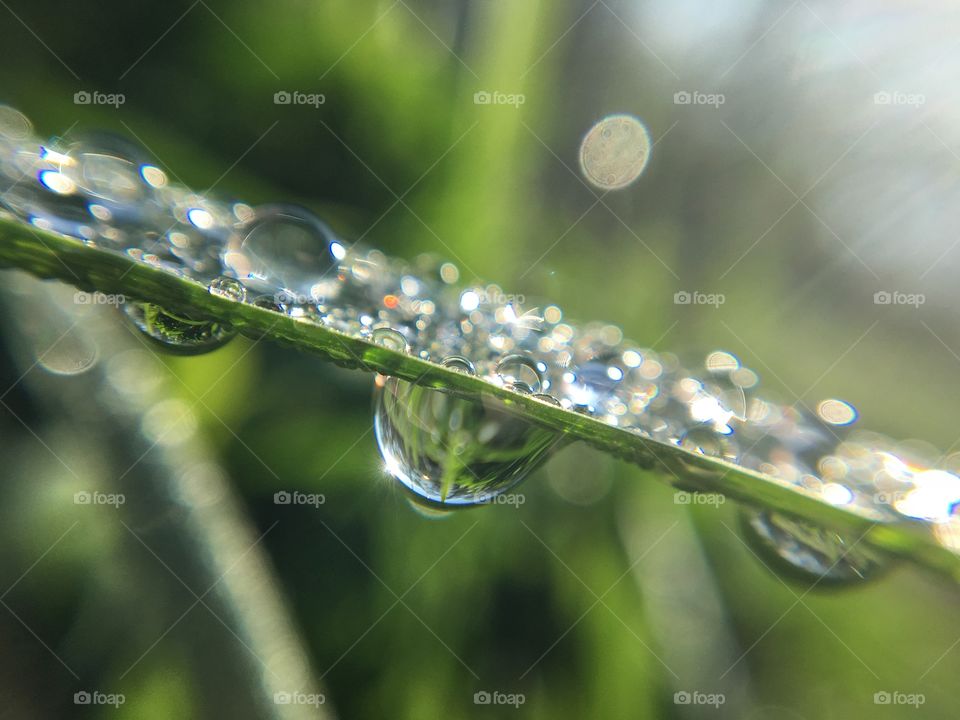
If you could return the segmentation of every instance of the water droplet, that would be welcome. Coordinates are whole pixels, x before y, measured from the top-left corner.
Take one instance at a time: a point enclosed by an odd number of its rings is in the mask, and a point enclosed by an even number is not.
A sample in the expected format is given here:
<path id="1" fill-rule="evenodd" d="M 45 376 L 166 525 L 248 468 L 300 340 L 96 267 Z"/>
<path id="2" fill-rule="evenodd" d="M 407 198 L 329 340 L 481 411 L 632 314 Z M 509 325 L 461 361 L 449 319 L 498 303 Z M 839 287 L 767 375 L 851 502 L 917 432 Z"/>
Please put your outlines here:
<path id="1" fill-rule="evenodd" d="M 616 390 L 625 376 L 623 369 L 616 365 L 608 363 L 604 358 L 585 363 L 579 368 L 566 371 L 562 377 L 564 391 L 574 409 L 591 413 L 604 413 L 614 396 Z"/>
<path id="2" fill-rule="evenodd" d="M 76 185 L 68 176 L 60 172 L 53 170 L 43 170 L 38 173 L 38 179 L 42 185 L 51 191 L 60 195 L 68 195 L 73 194 L 76 190 Z"/>
<path id="3" fill-rule="evenodd" d="M 540 392 L 542 387 L 542 377 L 535 361 L 529 357 L 515 354 L 504 357 L 497 365 L 496 370 L 497 374 L 506 387 L 527 394 L 535 394 Z"/>
<path id="4" fill-rule="evenodd" d="M 249 278 L 264 280 L 300 296 L 316 300 L 335 295 L 338 286 L 336 269 L 343 249 L 328 226 L 307 210 L 293 206 L 281 205 L 268 205 L 255 208 L 253 219 L 242 227 L 239 232 L 240 242 L 230 244 L 222 257 L 224 264 L 242 280 Z"/>
<path id="5" fill-rule="evenodd" d="M 32 125 L 30 121 L 24 114 L 9 106 L 5 105 L 0 105 L 0 136 L 9 140 L 18 141 L 25 141 L 30 135 L 32 131 Z"/>
<path id="6" fill-rule="evenodd" d="M 444 367 L 469 375 L 476 375 L 476 369 L 473 363 L 465 357 L 458 355 L 452 355 L 444 358 L 441 363 Z"/>
<path id="7" fill-rule="evenodd" d="M 147 154 L 141 147 L 123 137 L 107 133 L 98 132 L 78 135 L 60 151 L 55 148 L 45 148 L 48 154 L 48 160 L 54 160 L 54 164 L 90 197 L 116 204 L 129 204 L 143 200 L 152 189 L 146 182 L 140 172 L 141 165 L 149 161 Z"/>
<path id="8" fill-rule="evenodd" d="M 252 304 L 258 307 L 276 312 L 283 313 L 285 308 L 277 301 L 276 295 L 259 295 L 253 299 Z"/>
<path id="9" fill-rule="evenodd" d="M 390 327 L 380 327 L 373 330 L 371 334 L 371 338 L 374 343 L 398 352 L 406 352 L 408 349 L 408 344 L 404 335 L 399 331 Z"/>
<path id="10" fill-rule="evenodd" d="M 780 513 L 745 509 L 742 518 L 744 533 L 763 561 L 785 574 L 807 582 L 816 582 L 820 585 L 835 585 L 861 582 L 875 575 L 883 566 L 881 559 L 862 542 L 857 542 L 857 538 L 791 518 Z"/>
<path id="11" fill-rule="evenodd" d="M 679 438 L 678 445 L 683 448 L 699 454 L 720 458 L 734 463 L 738 456 L 738 449 L 736 444 L 729 436 L 719 433 L 711 425 L 700 425 L 689 429 Z"/>
<path id="12" fill-rule="evenodd" d="M 207 289 L 211 294 L 240 302 L 245 302 L 246 298 L 246 288 L 236 279 L 221 276 L 212 280 Z"/>
<path id="13" fill-rule="evenodd" d="M 391 378 L 379 378 L 376 386 L 374 427 L 379 449 L 387 472 L 401 483 L 420 502 L 435 506 L 452 507 L 482 504 L 507 491 L 519 482 L 544 460 L 557 441 L 555 433 L 528 422 L 511 413 L 501 401 L 491 397 L 467 396 L 436 390 Z"/>
<path id="14" fill-rule="evenodd" d="M 205 353 L 219 348 L 235 336 L 236 332 L 229 326 L 217 321 L 191 319 L 179 314 L 172 313 L 152 303 L 128 302 L 121 306 L 124 314 L 140 332 L 169 352 L 187 355 Z"/>

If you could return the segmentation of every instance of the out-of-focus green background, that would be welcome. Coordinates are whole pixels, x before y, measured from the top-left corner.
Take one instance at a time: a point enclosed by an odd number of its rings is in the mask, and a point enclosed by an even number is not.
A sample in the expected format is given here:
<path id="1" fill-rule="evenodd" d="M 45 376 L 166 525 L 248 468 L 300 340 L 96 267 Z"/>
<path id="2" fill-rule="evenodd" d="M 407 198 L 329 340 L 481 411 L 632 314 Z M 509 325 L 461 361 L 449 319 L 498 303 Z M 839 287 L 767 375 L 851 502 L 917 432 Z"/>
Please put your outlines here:
<path id="1" fill-rule="evenodd" d="M 6 1 L 0 8 L 0 99 L 30 115 L 42 136 L 102 128 L 139 139 L 170 174 L 195 188 L 255 203 L 282 200 L 307 204 L 345 235 L 406 258 L 427 251 L 456 260 L 463 280 L 495 279 L 505 291 L 559 302 L 568 317 L 612 321 L 639 343 L 684 354 L 724 347 L 758 372 L 771 396 L 809 406 L 831 395 L 853 402 L 869 428 L 951 452 L 958 436 L 957 222 L 960 147 L 957 38 L 960 12 L 948 2 L 572 1 L 478 1 L 81 3 Z M 722 718 L 954 718 L 960 654 L 956 587 L 913 568 L 899 566 L 872 584 L 834 593 L 781 582 L 741 544 L 735 507 L 678 506 L 672 489 L 633 467 L 577 445 L 564 450 L 523 485 L 524 505 L 481 508 L 434 521 L 412 511 L 379 464 L 371 429 L 370 378 L 286 349 L 241 339 L 207 357 L 155 359 L 111 318 L 97 368 L 80 376 L 54 375 L 35 361 L 53 341 L 36 329 L 62 322 L 32 282 L 5 273 L 0 438 L 3 462 L 0 521 L 0 718 L 287 717 L 271 693 L 301 688 L 283 675 L 288 650 L 326 699 L 321 709 L 345 717 Z M 615 112 L 642 119 L 656 143 L 644 175 L 626 190 L 602 193 L 585 184 L 578 163 L 579 140 L 596 121 Z M 214 500 L 173 503 L 167 490 L 199 467 L 216 476 Z M 105 388 L 124 371 L 153 378 L 133 381 L 144 408 L 121 407 Z M 296 641 L 277 647 L 242 622 L 277 615 Z M 131 498 L 121 509 L 74 505 L 73 493 L 94 488 Z M 281 489 L 324 494 L 320 507 L 274 505 Z M 80 90 L 125 94 L 120 108 L 74 104 Z M 80 691 L 125 694 L 121 708 L 73 703 Z M 674 304 L 675 292 L 723 293 L 722 307 Z M 320 107 L 274 104 L 280 90 L 324 94 Z M 874 304 L 877 291 L 924 294 L 920 307 Z M 525 95 L 521 106 L 474 104 L 478 90 Z M 720 708 L 677 703 L 677 692 L 724 693 Z M 924 706 L 874 704 L 876 692 L 923 694 Z M 524 695 L 521 707 L 474 704 L 482 691 Z M 677 92 L 723 93 L 720 106 L 676 103 Z M 254 556 L 273 571 L 234 573 Z M 937 452 L 915 442 L 909 452 L 938 459 Z M 262 590 L 273 600 L 242 604 Z"/>

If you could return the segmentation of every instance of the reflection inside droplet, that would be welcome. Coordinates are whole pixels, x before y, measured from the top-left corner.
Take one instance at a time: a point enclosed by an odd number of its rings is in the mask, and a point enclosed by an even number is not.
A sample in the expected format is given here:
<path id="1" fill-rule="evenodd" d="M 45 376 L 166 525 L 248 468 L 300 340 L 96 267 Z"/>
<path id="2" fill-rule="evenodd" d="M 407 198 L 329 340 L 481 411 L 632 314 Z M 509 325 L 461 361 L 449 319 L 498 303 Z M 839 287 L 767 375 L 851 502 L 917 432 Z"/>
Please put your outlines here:
<path id="1" fill-rule="evenodd" d="M 496 370 L 498 376 L 505 386 L 520 392 L 528 394 L 540 392 L 542 381 L 540 371 L 535 361 L 528 357 L 520 355 L 509 355 L 501 360 L 498 364 Z"/>
<path id="2" fill-rule="evenodd" d="M 178 354 L 198 354 L 211 351 L 222 346 L 235 336 L 236 332 L 230 327 L 218 321 L 192 319 L 166 310 L 152 303 L 126 302 L 122 307 L 124 315 L 142 334 L 168 351 Z"/>
<path id="3" fill-rule="evenodd" d="M 495 398 L 465 397 L 390 378 L 379 377 L 376 384 L 374 426 L 377 442 L 387 473 L 396 479 L 420 501 L 429 504 L 454 507 L 486 503 L 513 487 L 542 462 L 556 442 L 556 435 L 509 412 L 504 404 Z"/>
<path id="4" fill-rule="evenodd" d="M 808 582 L 831 585 L 857 583 L 868 579 L 884 567 L 881 558 L 871 551 L 858 537 L 845 535 L 830 529 L 819 527 L 773 512 L 744 509 L 742 524 L 745 536 L 766 563 L 786 575 Z"/>

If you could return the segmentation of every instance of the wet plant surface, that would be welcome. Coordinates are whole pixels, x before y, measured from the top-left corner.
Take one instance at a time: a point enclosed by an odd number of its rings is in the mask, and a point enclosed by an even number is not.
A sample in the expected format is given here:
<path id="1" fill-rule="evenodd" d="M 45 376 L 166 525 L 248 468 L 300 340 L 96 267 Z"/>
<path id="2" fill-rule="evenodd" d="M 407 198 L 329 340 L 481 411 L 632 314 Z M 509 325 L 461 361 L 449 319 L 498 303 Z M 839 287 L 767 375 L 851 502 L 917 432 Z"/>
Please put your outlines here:
<path id="1" fill-rule="evenodd" d="M 250 109 L 231 126 L 220 111 L 170 116 L 170 105 L 134 97 L 126 76 L 200 73 L 220 97 L 219 70 L 192 68 L 152 45 L 106 90 L 52 91 L 48 101 L 13 82 L 9 105 L 0 105 L 0 263 L 5 269 L 1 443 L 8 461 L 5 611 L 11 669 L 2 676 L 13 716 L 395 717 L 512 715 L 538 717 L 953 717 L 956 579 L 960 578 L 960 473 L 951 428 L 955 338 L 941 327 L 959 298 L 939 276 L 952 268 L 942 209 L 950 200 L 948 96 L 928 107 L 924 88 L 893 90 L 892 71 L 870 66 L 886 35 L 851 50 L 848 20 L 809 6 L 757 12 L 756 31 L 734 42 L 716 15 L 702 19 L 719 33 L 682 61 L 696 30 L 661 8 L 628 9 L 600 2 L 577 10 L 429 9 L 401 3 L 381 8 L 325 9 L 324 76 L 282 71 L 244 39 L 224 57 L 267 76 L 242 90 Z M 822 129 L 806 104 L 756 91 L 760 63 L 790 59 L 789 84 L 863 86 L 849 67 L 814 73 L 796 35 L 830 38 L 872 76 L 865 108 L 826 110 L 837 128 Z M 613 81 L 617 52 L 640 52 L 639 76 L 673 78 L 638 92 Z M 260 36 L 243 12 L 202 5 L 229 37 Z M 594 59 L 573 71 L 565 95 L 548 76 L 573 47 Z M 948 11 L 921 13 L 904 30 L 914 38 L 957 24 Z M 645 27 L 661 45 L 599 52 L 597 38 L 640 39 L 633 27 Z M 414 28 L 436 40 L 437 56 L 391 41 Z M 884 154 L 896 135 L 910 148 L 907 170 Z M 389 125 L 366 121 L 373 99 L 394 110 Z M 566 118 L 547 111 L 561 96 L 584 107 Z M 906 248 L 900 216 L 930 239 Z M 501 84 L 452 92 L 453 77 Z M 897 175 L 911 178 L 896 201 L 885 193 Z M 936 142 L 935 154 L 916 137 L 917 122 Z M 603 68 L 610 83 L 593 83 L 589 69 Z M 35 669 L 21 684 L 14 659 Z M 705 73 L 712 52 L 726 72 Z M 399 80 L 409 67 L 426 85 Z M 232 155 L 216 173 L 204 164 Z M 475 44 L 497 36 L 498 50 Z"/>

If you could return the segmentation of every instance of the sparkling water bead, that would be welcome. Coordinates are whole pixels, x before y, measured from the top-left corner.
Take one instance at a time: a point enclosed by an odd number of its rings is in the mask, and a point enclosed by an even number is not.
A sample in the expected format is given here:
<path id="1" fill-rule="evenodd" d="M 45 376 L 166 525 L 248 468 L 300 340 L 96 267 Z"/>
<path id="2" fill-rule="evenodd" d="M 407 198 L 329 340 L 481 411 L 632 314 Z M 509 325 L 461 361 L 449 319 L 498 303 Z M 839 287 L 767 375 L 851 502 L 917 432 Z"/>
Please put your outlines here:
<path id="1" fill-rule="evenodd" d="M 254 208 L 252 218 L 238 230 L 238 240 L 230 243 L 223 254 L 224 265 L 240 279 L 266 282 L 275 288 L 305 299 L 320 300 L 336 296 L 339 288 L 338 277 L 338 264 L 345 254 L 345 249 L 335 238 L 329 227 L 310 212 L 302 208 L 286 205 L 267 205 Z"/>
<path id="2" fill-rule="evenodd" d="M 570 369 L 563 373 L 561 380 L 564 391 L 574 409 L 591 414 L 604 414 L 609 406 L 618 402 L 615 394 L 625 376 L 623 369 L 606 358 L 589 361 L 579 368 Z"/>
<path id="3" fill-rule="evenodd" d="M 389 327 L 380 327 L 374 329 L 371 334 L 371 340 L 376 344 L 398 352 L 407 352 L 409 346 L 405 337 L 399 330 Z"/>
<path id="4" fill-rule="evenodd" d="M 731 436 L 720 433 L 712 425 L 700 425 L 689 428 L 677 440 L 678 445 L 683 448 L 699 454 L 720 458 L 732 462 L 736 462 L 738 455 L 737 445 Z"/>
<path id="5" fill-rule="evenodd" d="M 210 294 L 240 302 L 245 302 L 247 297 L 247 292 L 242 283 L 235 279 L 221 276 L 212 280 L 208 286 L 208 290 Z"/>
<path id="6" fill-rule="evenodd" d="M 74 181 L 83 194 L 91 199 L 100 201 L 109 205 L 128 206 L 143 200 L 152 193 L 152 189 L 141 174 L 141 167 L 150 163 L 150 158 L 142 148 L 124 138 L 107 133 L 94 133 L 79 136 L 67 143 L 62 151 L 57 148 L 46 148 L 49 157 L 54 160 L 60 170 Z"/>
<path id="7" fill-rule="evenodd" d="M 509 388 L 526 394 L 539 393 L 542 387 L 542 376 L 536 362 L 531 358 L 523 355 L 513 354 L 503 358 L 497 365 L 496 370 L 498 376 L 504 385 Z"/>
<path id="8" fill-rule="evenodd" d="M 374 426 L 377 442 L 387 472 L 401 483 L 418 501 L 432 506 L 452 508 L 487 503 L 516 485 L 544 460 L 557 441 L 557 434 L 513 415 L 497 398 L 458 395 L 391 378 L 378 377 L 376 386 Z"/>
<path id="9" fill-rule="evenodd" d="M 185 355 L 201 354 L 221 347 L 236 335 L 236 331 L 229 326 L 217 321 L 192 319 L 166 310 L 152 303 L 128 302 L 122 305 L 123 313 L 141 333 L 168 352 Z"/>
<path id="10" fill-rule="evenodd" d="M 870 550 L 864 541 L 858 542 L 858 537 L 843 534 L 828 528 L 823 528 L 774 512 L 743 509 L 742 525 L 746 538 L 765 564 L 789 577 L 826 586 L 849 584 L 865 581 L 882 569 L 883 565 L 880 557 Z"/>

